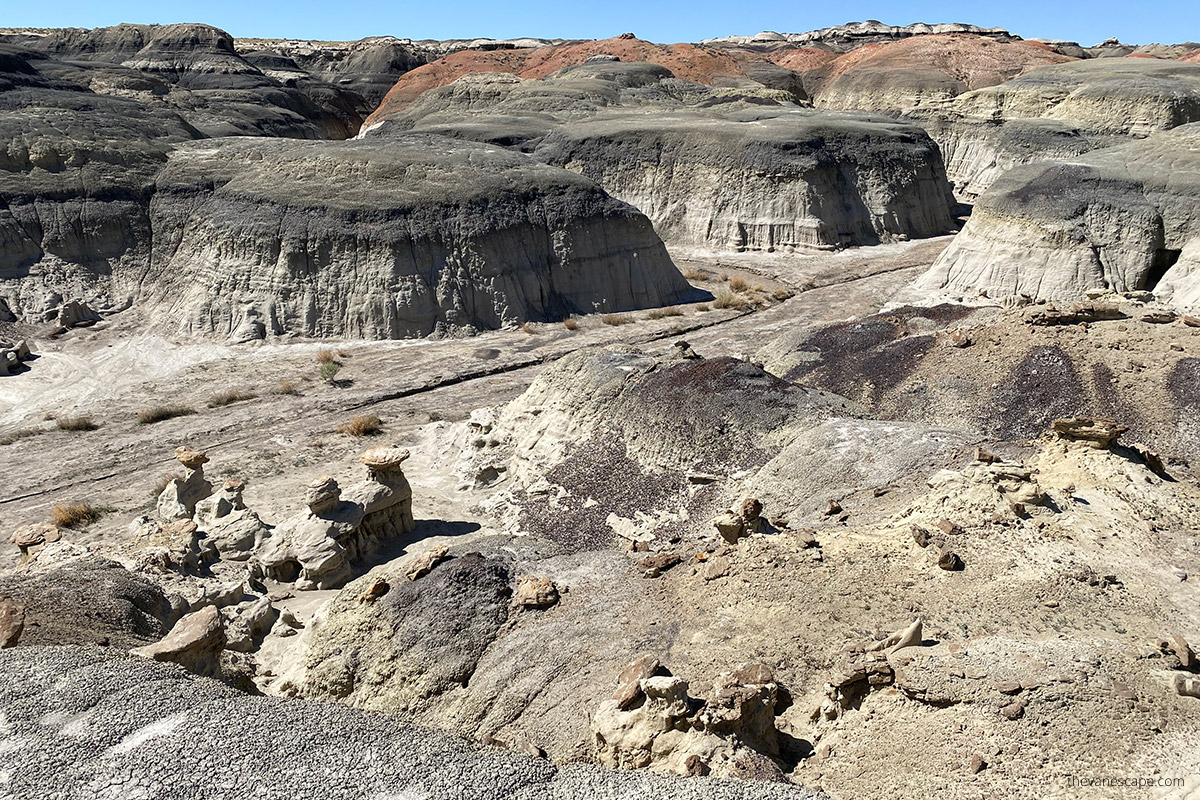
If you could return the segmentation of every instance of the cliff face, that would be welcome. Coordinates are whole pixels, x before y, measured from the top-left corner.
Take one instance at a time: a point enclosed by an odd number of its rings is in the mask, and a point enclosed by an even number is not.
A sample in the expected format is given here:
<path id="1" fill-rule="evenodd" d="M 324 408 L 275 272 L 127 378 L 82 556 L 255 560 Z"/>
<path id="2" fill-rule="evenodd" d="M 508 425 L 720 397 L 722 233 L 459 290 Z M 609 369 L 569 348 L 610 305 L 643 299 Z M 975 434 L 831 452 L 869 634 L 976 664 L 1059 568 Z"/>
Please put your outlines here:
<path id="1" fill-rule="evenodd" d="M 295 145 L 247 141 L 181 148 L 158 178 L 151 208 L 155 246 L 149 270 L 139 281 L 148 306 L 157 318 L 186 332 L 247 338 L 283 334 L 392 338 L 468 332 L 531 319 L 553 319 L 569 313 L 628 309 L 678 302 L 689 289 L 645 217 L 585 179 L 516 154 L 438 137 L 416 135 L 389 141 Z"/>
<path id="2" fill-rule="evenodd" d="M 946 111 L 930 119 L 926 125 L 942 147 L 949 176 L 959 197 L 974 201 L 1000 175 L 1015 166 L 1053 158 L 1068 158 L 1191 122 L 1200 121 L 1200 65 L 1140 58 L 1108 58 L 1067 63 L 1034 69 L 1002 84 L 961 94 Z"/>
<path id="3" fill-rule="evenodd" d="M 916 286 L 925 291 L 976 295 L 981 289 L 994 298 L 1023 293 L 1031 297 L 1052 300 L 1076 300 L 1089 289 L 1111 289 L 1118 292 L 1151 289 L 1183 310 L 1195 310 L 1200 296 L 1196 267 L 1200 259 L 1200 124 L 1190 124 L 1142 140 L 1090 153 L 1068 163 L 1046 162 L 1019 167 L 1002 176 L 979 201 L 968 225 Z"/>
<path id="4" fill-rule="evenodd" d="M 886 120 L 792 109 L 719 116 L 689 112 L 601 116 L 554 131 L 536 151 L 538 157 L 593 178 L 611 193 L 645 211 L 666 242 L 720 250 L 768 250 L 866 245 L 902 238 L 938 235 L 952 229 L 946 180 L 936 146 L 920 129 Z"/>

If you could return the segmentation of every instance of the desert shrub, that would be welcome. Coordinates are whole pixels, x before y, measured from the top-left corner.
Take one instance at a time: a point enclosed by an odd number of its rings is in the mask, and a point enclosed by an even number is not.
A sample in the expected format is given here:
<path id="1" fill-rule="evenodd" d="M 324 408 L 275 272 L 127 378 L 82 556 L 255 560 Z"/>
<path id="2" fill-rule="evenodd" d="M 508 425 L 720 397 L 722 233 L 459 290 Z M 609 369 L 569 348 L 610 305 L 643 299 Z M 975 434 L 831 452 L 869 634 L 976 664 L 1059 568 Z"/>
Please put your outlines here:
<path id="1" fill-rule="evenodd" d="M 55 420 L 57 428 L 64 431 L 89 431 L 96 430 L 99 426 L 87 415 L 70 417 L 59 417 Z"/>
<path id="2" fill-rule="evenodd" d="M 356 437 L 378 434 L 382 432 L 382 423 L 379 417 L 374 415 L 360 415 L 352 418 L 336 428 L 336 432 Z"/>
<path id="3" fill-rule="evenodd" d="M 687 281 L 698 281 L 706 279 L 706 273 L 702 270 L 694 268 L 690 268 L 683 271 L 682 274 Z"/>
<path id="4" fill-rule="evenodd" d="M 144 409 L 138 413 L 137 420 L 139 424 L 150 424 L 174 418 L 196 414 L 195 408 L 180 404 L 164 404 Z"/>
<path id="5" fill-rule="evenodd" d="M 237 402 L 250 400 L 256 398 L 257 394 L 248 390 L 238 389 L 230 389 L 212 395 L 208 400 L 207 404 L 210 408 L 221 407 Z"/>
<path id="6" fill-rule="evenodd" d="M 100 510 L 85 501 L 55 505 L 50 512 L 51 521 L 56 527 L 78 529 L 91 524 L 99 520 L 102 514 Z"/>
<path id="7" fill-rule="evenodd" d="M 318 351 L 316 355 L 316 359 L 319 364 L 339 363 L 339 353 L 333 349 L 325 348 Z"/>
<path id="8" fill-rule="evenodd" d="M 563 320 L 563 324 L 566 329 L 570 331 L 578 330 L 579 324 L 577 319 L 573 317 L 569 317 Z"/>
<path id="9" fill-rule="evenodd" d="M 777 288 L 771 295 L 774 300 L 779 301 L 783 301 L 788 299 L 793 296 L 791 292 L 782 288 Z"/>
<path id="10" fill-rule="evenodd" d="M 745 309 L 749 304 L 746 298 L 729 290 L 722 290 L 716 297 L 712 304 L 714 308 L 723 309 Z"/>
<path id="11" fill-rule="evenodd" d="M 695 311 L 698 313 L 702 313 L 710 311 L 710 305 L 707 303 L 700 303 L 695 306 Z"/>
<path id="12" fill-rule="evenodd" d="M 659 319 L 669 317 L 676 317 L 684 315 L 681 309 L 675 306 L 653 309 L 646 315 L 650 319 Z"/>
<path id="13" fill-rule="evenodd" d="M 744 291 L 748 288 L 748 283 L 742 276 L 733 276 L 728 283 L 731 290 L 739 292 Z"/>
<path id="14" fill-rule="evenodd" d="M 632 323 L 635 319 L 629 314 L 623 312 L 618 314 L 609 314 L 603 315 L 601 319 L 604 324 L 612 326 L 617 326 Z"/>
<path id="15" fill-rule="evenodd" d="M 336 378 L 341 369 L 341 365 L 336 361 L 330 361 L 321 364 L 319 371 L 319 376 L 322 381 L 332 383 Z"/>
<path id="16" fill-rule="evenodd" d="M 284 379 L 272 390 L 272 394 L 279 395 L 289 395 L 294 396 L 300 394 L 297 381 L 289 379 Z"/>

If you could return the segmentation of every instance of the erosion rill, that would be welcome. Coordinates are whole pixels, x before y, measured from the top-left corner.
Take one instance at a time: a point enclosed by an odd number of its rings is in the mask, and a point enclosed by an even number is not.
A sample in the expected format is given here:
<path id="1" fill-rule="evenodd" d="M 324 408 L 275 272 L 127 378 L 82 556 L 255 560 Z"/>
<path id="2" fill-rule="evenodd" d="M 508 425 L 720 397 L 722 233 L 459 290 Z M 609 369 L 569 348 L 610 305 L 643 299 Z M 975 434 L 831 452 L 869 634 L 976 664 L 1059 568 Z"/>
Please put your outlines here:
<path id="1" fill-rule="evenodd" d="M 1200 548 L 1200 390 L 1200 44 L 1045 41 L 976 25 L 866 22 L 801 33 L 769 32 L 663 45 L 628 34 L 597 40 L 242 39 L 205 24 L 0 29 L 0 798 L 244 798 L 585 798 L 767 800 L 1076 796 L 1085 784 L 1187 798 L 1200 791 Z"/>

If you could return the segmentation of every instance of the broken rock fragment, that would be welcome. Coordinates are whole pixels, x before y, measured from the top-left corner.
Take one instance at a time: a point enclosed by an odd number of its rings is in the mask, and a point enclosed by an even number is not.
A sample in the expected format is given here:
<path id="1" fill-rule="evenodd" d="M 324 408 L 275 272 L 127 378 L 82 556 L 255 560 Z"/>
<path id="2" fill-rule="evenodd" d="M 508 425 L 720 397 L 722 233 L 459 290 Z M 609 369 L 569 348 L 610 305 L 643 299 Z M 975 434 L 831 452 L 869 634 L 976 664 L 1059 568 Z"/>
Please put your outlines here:
<path id="1" fill-rule="evenodd" d="M 513 597 L 513 602 L 516 606 L 527 609 L 546 609 L 558 603 L 560 598 L 559 589 L 555 582 L 545 577 L 527 576 L 520 579 Z"/>

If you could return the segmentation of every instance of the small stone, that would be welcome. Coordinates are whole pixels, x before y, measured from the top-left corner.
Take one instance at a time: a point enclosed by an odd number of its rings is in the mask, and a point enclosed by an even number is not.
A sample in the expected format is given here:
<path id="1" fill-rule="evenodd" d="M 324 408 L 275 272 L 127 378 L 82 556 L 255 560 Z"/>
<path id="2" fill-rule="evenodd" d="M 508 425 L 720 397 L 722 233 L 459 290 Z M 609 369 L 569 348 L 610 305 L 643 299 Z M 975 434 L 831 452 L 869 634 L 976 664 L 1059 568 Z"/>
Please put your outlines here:
<path id="1" fill-rule="evenodd" d="M 1200 317 L 1185 315 L 1181 318 L 1184 325 L 1190 327 L 1200 327 Z"/>
<path id="2" fill-rule="evenodd" d="M 1178 695 L 1200 699 L 1200 679 L 1192 678 L 1186 676 L 1182 674 L 1176 674 L 1174 678 L 1174 686 Z"/>
<path id="3" fill-rule="evenodd" d="M 640 657 L 623 669 L 617 680 L 617 689 L 612 696 L 621 710 L 626 710 L 632 706 L 638 698 L 642 696 L 641 681 L 656 676 L 669 676 L 670 672 L 662 666 L 658 659 L 652 656 L 646 655 Z"/>
<path id="4" fill-rule="evenodd" d="M 1019 693 L 1022 689 L 1021 683 L 1016 681 L 1002 681 L 996 684 L 996 689 L 1003 694 L 1011 695 Z"/>
<path id="5" fill-rule="evenodd" d="M 919 547 L 924 548 L 928 546 L 931 541 L 931 535 L 927 530 L 918 526 L 912 526 L 911 533 L 913 540 Z"/>
<path id="6" fill-rule="evenodd" d="M 763 508 L 762 503 L 756 498 L 746 498 L 743 502 L 740 509 L 742 518 L 747 521 L 751 521 L 759 518 Z"/>
<path id="7" fill-rule="evenodd" d="M 25 608 L 6 595 L 0 595 L 0 649 L 10 648 L 16 646 L 23 631 L 25 619 Z"/>
<path id="8" fill-rule="evenodd" d="M 992 464 L 1002 460 L 982 447 L 977 446 L 974 450 L 973 458 L 976 462 Z"/>
<path id="9" fill-rule="evenodd" d="M 939 568 L 948 571 L 955 571 L 962 570 L 965 566 L 963 560 L 955 553 L 948 549 L 943 549 L 939 554 L 937 564 Z"/>
<path id="10" fill-rule="evenodd" d="M 1024 714 L 1025 704 L 1024 700 L 1018 699 L 1004 706 L 1000 710 L 1000 714 L 1008 720 L 1016 720 L 1021 718 Z"/>
<path id="11" fill-rule="evenodd" d="M 949 343 L 956 348 L 966 348 L 972 344 L 972 340 L 970 336 L 967 332 L 960 329 L 949 330 Z"/>
<path id="12" fill-rule="evenodd" d="M 430 573 L 438 564 L 447 559 L 449 549 L 445 546 L 439 546 L 424 552 L 413 559 L 406 569 L 405 574 L 408 580 L 414 581 Z"/>
<path id="13" fill-rule="evenodd" d="M 1180 352 L 1184 350 L 1183 346 L 1177 343 L 1170 343 L 1169 347 L 1171 351 Z"/>
<path id="14" fill-rule="evenodd" d="M 680 563 L 682 559 L 679 555 L 673 552 L 660 552 L 643 558 L 639 563 L 639 568 L 643 570 L 644 577 L 651 578 L 659 577 L 664 572 Z"/>
<path id="15" fill-rule="evenodd" d="M 827 503 L 826 507 L 824 511 L 824 516 L 833 516 L 842 513 L 843 509 L 837 500 L 830 499 Z"/>
<path id="16" fill-rule="evenodd" d="M 546 609 L 558 603 L 560 598 L 559 588 L 553 581 L 545 577 L 527 576 L 520 579 L 513 597 L 513 604 L 519 607 L 529 609 Z"/>
<path id="17" fill-rule="evenodd" d="M 971 774 L 977 774 L 986 768 L 988 764 L 980 754 L 976 753 L 972 757 L 970 764 L 970 770 Z"/>
<path id="18" fill-rule="evenodd" d="M 961 533 L 961 529 L 954 523 L 949 520 L 943 519 L 936 522 L 936 527 L 948 535 L 952 535 L 957 533 Z"/>
<path id="19" fill-rule="evenodd" d="M 387 594 L 390 589 L 389 583 L 384 578 L 375 578 L 359 597 L 359 601 L 363 603 L 372 603 Z"/>
<path id="20" fill-rule="evenodd" d="M 704 567 L 703 577 L 706 582 L 728 576 L 730 569 L 730 563 L 727 557 L 719 556 L 708 561 Z"/>
<path id="21" fill-rule="evenodd" d="M 209 461 L 205 451 L 197 450 L 193 450 L 184 446 L 180 446 L 175 449 L 174 456 L 183 466 L 189 469 L 197 469 Z"/>
<path id="22" fill-rule="evenodd" d="M 1173 634 L 1170 643 L 1171 648 L 1180 662 L 1182 668 L 1186 670 L 1192 670 L 1197 664 L 1195 655 L 1191 647 L 1185 639 L 1178 634 Z"/>

